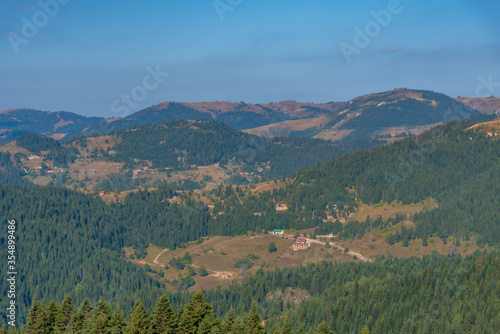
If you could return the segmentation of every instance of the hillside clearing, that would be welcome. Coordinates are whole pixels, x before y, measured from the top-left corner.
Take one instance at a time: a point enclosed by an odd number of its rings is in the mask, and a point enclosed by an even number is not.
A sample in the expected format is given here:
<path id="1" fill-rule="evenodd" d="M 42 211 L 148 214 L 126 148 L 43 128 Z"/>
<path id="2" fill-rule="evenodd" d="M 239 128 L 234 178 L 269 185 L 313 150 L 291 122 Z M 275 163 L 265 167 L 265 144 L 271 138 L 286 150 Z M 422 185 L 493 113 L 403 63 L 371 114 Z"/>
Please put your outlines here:
<path id="1" fill-rule="evenodd" d="M 437 208 L 438 204 L 436 200 L 430 198 L 418 203 L 405 205 L 399 202 L 384 203 L 372 205 L 361 203 L 359 205 L 355 212 L 349 216 L 348 221 L 365 221 L 369 215 L 371 219 L 375 219 L 381 216 L 383 220 L 387 220 L 390 218 L 396 218 L 397 215 L 403 215 L 410 217 L 419 212 L 432 209 Z"/>

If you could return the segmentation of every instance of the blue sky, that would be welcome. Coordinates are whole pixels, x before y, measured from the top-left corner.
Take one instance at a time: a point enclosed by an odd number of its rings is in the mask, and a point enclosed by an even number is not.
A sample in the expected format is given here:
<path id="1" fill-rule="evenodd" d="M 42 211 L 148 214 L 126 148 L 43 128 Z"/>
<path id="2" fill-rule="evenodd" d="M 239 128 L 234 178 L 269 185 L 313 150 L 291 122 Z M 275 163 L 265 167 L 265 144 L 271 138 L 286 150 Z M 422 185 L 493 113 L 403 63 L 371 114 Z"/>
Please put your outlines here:
<path id="1" fill-rule="evenodd" d="M 243 101 L 249 103 L 264 103 L 289 99 L 307 102 L 345 101 L 360 95 L 402 87 L 433 90 L 453 96 L 500 95 L 500 48 L 500 1 L 442 0 L 438 1 L 422 0 L 349 1 L 327 0 L 150 0 L 146 1 L 90 0 L 0 0 L 0 110 L 25 107 L 51 111 L 67 110 L 81 114 L 108 117 L 119 116 L 111 105 L 125 94 L 138 97 L 128 109 L 128 113 L 165 101 Z M 156 82 L 152 77 L 147 78 L 148 89 L 143 88 L 145 77 L 150 75 L 146 68 L 170 73 Z M 349 45 L 357 50 L 347 58 L 342 50 L 341 45 Z M 490 76 L 495 84 L 478 90 L 482 78 L 487 81 Z M 377 22 L 372 13 L 389 13 L 390 17 L 382 15 L 382 24 Z M 58 4 L 58 12 L 47 14 L 43 4 L 54 10 L 54 3 Z M 356 40 L 357 30 L 367 35 Z M 28 29 L 31 24 L 37 29 L 36 33 Z"/>

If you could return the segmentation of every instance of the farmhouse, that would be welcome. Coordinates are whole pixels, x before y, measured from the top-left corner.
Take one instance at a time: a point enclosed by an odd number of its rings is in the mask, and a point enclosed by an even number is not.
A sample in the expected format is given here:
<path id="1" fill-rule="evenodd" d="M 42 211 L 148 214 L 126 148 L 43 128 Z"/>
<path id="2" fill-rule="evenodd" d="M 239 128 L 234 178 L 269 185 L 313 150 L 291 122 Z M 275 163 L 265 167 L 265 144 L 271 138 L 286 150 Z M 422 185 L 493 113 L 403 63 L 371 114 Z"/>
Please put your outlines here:
<path id="1" fill-rule="evenodd" d="M 300 250 L 307 249 L 309 246 L 309 244 L 306 238 L 304 237 L 298 237 L 294 243 L 293 245 L 293 249 L 296 250 Z"/>
<path id="2" fill-rule="evenodd" d="M 282 229 L 274 229 L 272 233 L 275 235 L 282 235 L 284 234 L 284 230 Z"/>
<path id="3" fill-rule="evenodd" d="M 287 204 L 283 201 L 275 201 L 274 199 L 275 209 L 277 211 L 284 211 L 288 210 L 288 208 Z"/>

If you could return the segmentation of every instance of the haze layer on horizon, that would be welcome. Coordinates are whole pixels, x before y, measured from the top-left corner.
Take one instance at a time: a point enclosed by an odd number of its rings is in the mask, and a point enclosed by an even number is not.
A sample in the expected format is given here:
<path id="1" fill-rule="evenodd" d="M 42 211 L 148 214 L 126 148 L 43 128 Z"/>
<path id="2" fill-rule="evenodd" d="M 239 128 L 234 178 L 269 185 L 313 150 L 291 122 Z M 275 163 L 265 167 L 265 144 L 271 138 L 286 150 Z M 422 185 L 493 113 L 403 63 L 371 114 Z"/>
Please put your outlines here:
<path id="1" fill-rule="evenodd" d="M 52 111 L 66 110 L 84 115 L 108 117 L 123 116 L 163 101 L 243 101 L 249 103 L 266 103 L 291 99 L 304 102 L 346 101 L 360 95 L 402 87 L 433 90 L 453 96 L 500 96 L 500 26 L 498 19 L 500 4 L 496 1 L 445 0 L 441 1 L 419 0 L 360 1 L 236 0 L 181 1 L 177 0 L 126 1 L 30 0 L 0 0 L 0 28 L 2 35 L 0 42 L 0 110 L 24 107 Z"/>

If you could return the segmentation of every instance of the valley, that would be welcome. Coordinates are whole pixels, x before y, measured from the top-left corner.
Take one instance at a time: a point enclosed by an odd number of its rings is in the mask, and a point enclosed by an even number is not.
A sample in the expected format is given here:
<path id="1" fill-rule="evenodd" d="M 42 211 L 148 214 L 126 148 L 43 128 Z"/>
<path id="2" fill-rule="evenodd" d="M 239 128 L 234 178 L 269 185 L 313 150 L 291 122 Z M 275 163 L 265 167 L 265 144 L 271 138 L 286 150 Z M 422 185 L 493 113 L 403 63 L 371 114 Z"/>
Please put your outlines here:
<path id="1" fill-rule="evenodd" d="M 218 286 L 227 287 L 236 282 L 242 283 L 244 279 L 260 270 L 267 271 L 315 263 L 330 262 L 336 263 L 347 262 L 371 262 L 383 259 L 418 257 L 435 254 L 448 255 L 452 254 L 469 255 L 478 250 L 492 250 L 487 246 L 478 246 L 474 238 L 457 245 L 456 240 L 452 238 L 444 241 L 436 236 L 429 237 L 427 245 L 422 245 L 422 240 L 411 240 L 407 246 L 400 242 L 391 245 L 387 243 L 387 236 L 401 230 L 403 226 L 407 228 L 414 227 L 414 222 L 407 220 L 384 229 L 371 231 L 363 236 L 350 239 L 340 239 L 335 235 L 316 235 L 314 228 L 299 231 L 293 230 L 285 230 L 283 235 L 274 235 L 273 231 L 230 237 L 216 236 L 194 242 L 175 250 L 163 249 L 151 244 L 147 249 L 147 255 L 142 259 L 137 259 L 134 254 L 134 249 L 128 247 L 124 249 L 129 261 L 141 267 L 148 266 L 151 277 L 165 283 L 166 290 L 175 291 L 187 287 L 183 281 L 189 278 L 189 291 L 214 288 Z M 399 215 L 410 217 L 419 212 L 437 207 L 435 200 L 430 199 L 421 203 L 406 205 L 395 203 L 383 205 L 372 205 L 360 204 L 357 210 L 342 221 L 344 225 L 370 217 L 380 217 L 384 220 L 395 218 Z M 181 269 L 168 265 L 174 258 L 182 259 L 187 252 L 191 260 L 184 262 L 185 266 Z M 308 246 L 300 250 L 293 246 L 297 236 L 309 235 L 305 239 Z M 242 260 L 246 261 L 247 267 L 236 269 L 235 264 Z M 270 243 L 276 244 L 277 251 L 271 253 L 268 249 Z M 201 273 L 201 268 L 205 269 L 206 273 Z"/>
<path id="2" fill-rule="evenodd" d="M 328 140 L 296 137 L 257 136 L 209 119 L 173 120 L 163 123 L 135 126 L 107 134 L 62 141 L 27 133 L 0 147 L 1 206 L 22 223 L 19 243 L 30 256 L 20 275 L 45 282 L 24 291 L 23 296 L 49 289 L 44 295 L 61 300 L 69 290 L 80 304 L 85 296 L 103 296 L 120 304 L 128 313 L 135 296 L 117 291 L 136 291 L 149 309 L 160 294 L 166 294 L 176 308 L 181 306 L 198 291 L 203 290 L 209 302 L 217 300 L 216 311 L 224 316 L 233 305 L 242 315 L 255 296 L 242 292 L 253 288 L 269 323 L 279 323 L 281 314 L 294 314 L 323 299 L 319 281 L 290 284 L 302 270 L 325 276 L 321 281 L 336 277 L 335 270 L 341 270 L 361 284 L 382 267 L 398 271 L 404 266 L 424 265 L 430 261 L 469 261 L 473 258 L 495 256 L 500 238 L 500 226 L 497 222 L 499 174 L 498 120 L 474 124 L 468 120 L 434 125 L 373 127 L 345 128 L 358 117 L 351 114 L 314 136 L 339 131 L 346 136 Z M 351 289 L 353 282 L 341 279 L 321 289 Z M 292 275 L 264 288 L 261 283 L 283 275 Z M 424 100 L 418 93 L 415 99 L 436 108 L 437 100 Z M 68 273 L 56 271 L 61 262 L 70 269 Z M 309 131 L 294 120 L 294 131 Z M 327 128 L 326 115 L 320 115 L 322 127 Z M 291 305 L 283 310 L 277 306 L 285 302 Z M 356 276 L 359 271 L 368 270 L 364 277 Z M 19 308 L 25 316 L 28 304 Z M 219 302 L 231 297 L 238 302 Z M 361 108 L 374 108 L 360 102 Z M 389 284 L 382 277 L 379 284 Z"/>
<path id="3" fill-rule="evenodd" d="M 0 69 L 0 260 L 0 334 L 500 334 L 500 45 L 498 39 L 499 1 L 293 1 L 134 1 L 0 0 L 2 38 Z"/>

